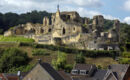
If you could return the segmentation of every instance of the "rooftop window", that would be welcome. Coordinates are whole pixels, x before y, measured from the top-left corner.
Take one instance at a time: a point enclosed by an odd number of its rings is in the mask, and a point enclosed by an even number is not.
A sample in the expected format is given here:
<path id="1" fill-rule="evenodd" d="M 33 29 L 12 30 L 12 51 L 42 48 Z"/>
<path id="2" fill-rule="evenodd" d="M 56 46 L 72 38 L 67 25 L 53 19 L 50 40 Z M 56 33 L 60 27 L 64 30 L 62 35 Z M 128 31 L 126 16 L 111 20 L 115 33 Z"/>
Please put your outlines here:
<path id="1" fill-rule="evenodd" d="M 78 70 L 72 70 L 72 72 L 70 73 L 74 74 L 78 74 L 79 73 Z"/>

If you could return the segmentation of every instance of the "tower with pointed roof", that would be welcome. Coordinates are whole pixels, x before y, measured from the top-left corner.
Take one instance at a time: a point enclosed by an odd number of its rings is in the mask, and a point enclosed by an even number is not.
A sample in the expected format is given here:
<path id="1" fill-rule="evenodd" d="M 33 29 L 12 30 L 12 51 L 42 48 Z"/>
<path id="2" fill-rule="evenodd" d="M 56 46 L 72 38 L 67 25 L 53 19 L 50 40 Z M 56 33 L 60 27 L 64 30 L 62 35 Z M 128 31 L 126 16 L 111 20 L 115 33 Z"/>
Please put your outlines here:
<path id="1" fill-rule="evenodd" d="M 57 9 L 56 16 L 57 18 L 61 16 L 60 15 L 59 4 L 57 5 Z"/>

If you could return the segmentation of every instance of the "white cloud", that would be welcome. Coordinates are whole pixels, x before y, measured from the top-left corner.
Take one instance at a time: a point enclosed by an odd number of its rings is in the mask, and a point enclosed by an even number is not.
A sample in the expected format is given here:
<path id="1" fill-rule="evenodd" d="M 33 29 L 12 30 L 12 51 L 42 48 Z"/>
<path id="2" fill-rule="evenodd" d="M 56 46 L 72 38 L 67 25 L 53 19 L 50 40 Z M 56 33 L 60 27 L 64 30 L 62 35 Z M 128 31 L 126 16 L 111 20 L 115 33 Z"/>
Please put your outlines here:
<path id="1" fill-rule="evenodd" d="M 0 11 L 3 12 L 19 12 L 17 13 L 25 12 L 33 10 L 45 10 L 53 12 L 56 10 L 56 5 L 58 4 L 58 0 L 0 0 Z M 99 0 L 61 0 L 61 1 L 59 0 L 59 4 L 60 2 L 61 6 L 66 7 L 64 6 L 69 6 L 69 8 L 81 7 L 88 8 L 86 7 L 91 7 L 95 8 L 96 6 L 96 8 L 102 6 L 103 3 Z"/>
<path id="2" fill-rule="evenodd" d="M 107 15 L 103 14 L 103 15 L 105 19 L 114 20 L 116 19 L 121 20 L 118 18 L 114 17 L 110 15 Z"/>
<path id="3" fill-rule="evenodd" d="M 128 11 L 130 11 L 130 0 L 126 0 L 124 4 L 124 9 Z"/>
<path id="4" fill-rule="evenodd" d="M 72 3 L 76 5 L 80 6 L 84 7 L 82 6 L 89 7 L 100 7 L 104 4 L 99 0 L 67 0 L 68 2 L 72 4 Z"/>
<path id="5" fill-rule="evenodd" d="M 97 11 L 88 10 L 83 8 L 78 8 L 77 10 L 82 17 L 84 16 L 92 18 L 92 17 L 96 15 L 100 15 L 101 13 Z"/>
<path id="6" fill-rule="evenodd" d="M 130 17 L 125 17 L 123 21 L 128 24 L 130 24 Z"/>
<path id="7" fill-rule="evenodd" d="M 46 10 L 50 12 L 55 12 L 56 10 L 56 6 L 58 3 L 58 0 L 6 0 L 0 0 L 0 11 L 5 12 L 14 12 L 21 13 L 30 11 L 35 10 Z M 102 15 L 107 19 L 112 19 L 110 20 L 116 19 L 118 18 L 112 17 L 114 16 L 108 15 L 102 14 L 102 13 L 95 10 L 88 10 L 87 8 L 91 7 L 95 8 L 96 7 L 100 7 L 104 4 L 100 1 L 102 0 L 61 0 L 61 1 L 59 0 L 60 1 L 59 3 L 61 4 L 60 9 L 61 7 L 61 11 L 76 11 L 83 17 L 89 17 L 91 18 L 96 15 Z"/>

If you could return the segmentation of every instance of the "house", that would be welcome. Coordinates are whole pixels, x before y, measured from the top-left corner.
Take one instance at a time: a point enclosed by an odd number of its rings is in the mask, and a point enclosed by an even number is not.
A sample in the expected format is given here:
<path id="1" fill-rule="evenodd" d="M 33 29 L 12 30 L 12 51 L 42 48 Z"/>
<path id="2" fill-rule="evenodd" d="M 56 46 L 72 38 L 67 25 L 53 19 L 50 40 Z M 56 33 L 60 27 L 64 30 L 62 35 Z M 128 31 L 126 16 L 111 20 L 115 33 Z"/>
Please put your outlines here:
<path id="1" fill-rule="evenodd" d="M 71 73 L 72 76 L 78 75 L 79 76 L 91 76 L 96 69 L 96 66 L 95 65 L 85 64 L 76 64 L 72 70 Z"/>
<path id="2" fill-rule="evenodd" d="M 115 76 L 112 71 L 108 70 L 104 70 L 98 69 L 97 70 L 94 74 L 94 76 L 92 76 L 93 80 L 118 80 Z"/>
<path id="3" fill-rule="evenodd" d="M 105 70 L 101 69 L 97 69 L 95 65 L 89 64 L 76 64 L 72 70 L 71 73 L 72 80 L 130 80 L 130 65 L 117 64 L 111 65 L 108 67 L 109 68 Z"/>
<path id="4" fill-rule="evenodd" d="M 107 68 L 113 72 L 117 79 L 118 80 L 130 80 L 130 65 L 126 64 L 115 64 L 111 65 Z"/>
<path id="5" fill-rule="evenodd" d="M 28 71 L 28 74 L 22 79 L 25 80 L 65 80 L 57 71 L 52 68 L 50 64 L 46 63 L 44 63 L 38 62 L 32 69 L 29 73 Z"/>
<path id="6" fill-rule="evenodd" d="M 19 76 L 18 78 L 17 74 L 13 74 L 5 73 L 1 73 L 0 76 L 0 80 L 19 80 Z"/>
<path id="7" fill-rule="evenodd" d="M 64 79 L 65 80 L 72 80 L 72 79 L 69 73 L 65 73 L 64 71 L 58 71 L 58 72 Z"/>

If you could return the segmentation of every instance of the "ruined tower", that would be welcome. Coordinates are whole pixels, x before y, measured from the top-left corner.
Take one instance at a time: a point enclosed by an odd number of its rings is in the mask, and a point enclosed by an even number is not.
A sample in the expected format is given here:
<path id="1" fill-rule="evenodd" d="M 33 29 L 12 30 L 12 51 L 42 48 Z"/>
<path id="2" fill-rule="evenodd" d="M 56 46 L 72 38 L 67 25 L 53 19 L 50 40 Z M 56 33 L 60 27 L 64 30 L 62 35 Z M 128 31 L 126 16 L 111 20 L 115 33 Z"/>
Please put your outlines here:
<path id="1" fill-rule="evenodd" d="M 93 25 L 96 26 L 103 27 L 104 23 L 104 17 L 101 15 L 97 15 L 99 16 L 94 16 L 93 19 Z"/>
<path id="2" fill-rule="evenodd" d="M 44 17 L 43 22 L 43 26 L 47 26 L 51 23 L 50 22 L 48 17 Z"/>
<path id="3" fill-rule="evenodd" d="M 59 18 L 60 16 L 59 3 L 57 6 L 56 18 Z"/>
<path id="4" fill-rule="evenodd" d="M 96 31 L 97 35 L 100 36 L 100 33 L 103 32 L 104 28 L 103 25 L 104 27 L 104 17 L 101 15 L 96 15 L 98 16 L 94 16 L 93 19 L 93 26 L 92 27 L 93 31 Z"/>
<path id="5" fill-rule="evenodd" d="M 114 29 L 118 32 L 120 31 L 120 21 L 118 20 L 114 20 L 114 26 L 113 24 Z"/>
<path id="6" fill-rule="evenodd" d="M 118 40 L 120 43 L 120 21 L 118 20 L 114 20 L 114 22 L 113 26 L 117 34 Z"/>

